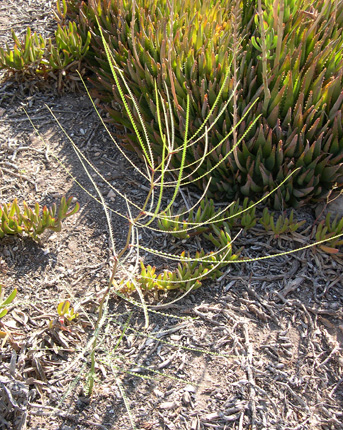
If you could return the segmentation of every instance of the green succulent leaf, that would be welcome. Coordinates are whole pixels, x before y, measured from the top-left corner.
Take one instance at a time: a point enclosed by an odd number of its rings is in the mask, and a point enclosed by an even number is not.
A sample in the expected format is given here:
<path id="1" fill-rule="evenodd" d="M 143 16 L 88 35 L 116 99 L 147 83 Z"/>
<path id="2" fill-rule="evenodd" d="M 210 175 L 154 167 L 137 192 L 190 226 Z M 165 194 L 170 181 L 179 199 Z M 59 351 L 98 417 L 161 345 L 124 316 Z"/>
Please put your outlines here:
<path id="1" fill-rule="evenodd" d="M 16 199 L 11 203 L 0 206 L 0 237 L 2 237 L 6 234 L 19 234 L 24 232 L 34 238 L 48 229 L 55 231 L 60 231 L 62 227 L 62 221 L 66 218 L 73 215 L 78 211 L 80 207 L 78 203 L 70 210 L 69 209 L 72 203 L 72 197 L 67 200 L 63 197 L 58 211 L 58 215 L 56 217 L 56 205 L 54 204 L 51 208 L 43 207 L 42 212 L 39 205 L 36 201 L 33 211 L 24 201 L 23 203 L 24 211 L 21 212 Z"/>

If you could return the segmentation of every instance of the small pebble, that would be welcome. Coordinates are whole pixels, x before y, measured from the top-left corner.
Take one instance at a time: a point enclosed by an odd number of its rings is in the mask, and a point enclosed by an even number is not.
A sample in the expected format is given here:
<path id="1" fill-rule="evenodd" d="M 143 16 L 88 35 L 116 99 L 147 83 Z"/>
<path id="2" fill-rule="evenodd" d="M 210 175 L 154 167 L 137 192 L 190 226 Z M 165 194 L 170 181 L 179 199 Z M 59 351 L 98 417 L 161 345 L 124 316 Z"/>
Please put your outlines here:
<path id="1" fill-rule="evenodd" d="M 165 394 L 161 391 L 157 389 L 155 389 L 153 390 L 154 394 L 158 397 L 163 397 L 164 395 Z"/>
<path id="2" fill-rule="evenodd" d="M 176 402 L 172 401 L 174 402 L 164 402 L 160 404 L 159 408 L 162 409 L 170 410 L 171 409 L 175 409 L 177 406 Z"/>
<path id="3" fill-rule="evenodd" d="M 196 388 L 192 385 L 191 384 L 187 384 L 184 388 L 184 390 L 190 392 L 194 393 L 196 392 Z"/>
<path id="4" fill-rule="evenodd" d="M 188 391 L 187 391 L 183 393 L 182 397 L 182 401 L 186 406 L 190 404 L 191 404 L 191 397 Z"/>

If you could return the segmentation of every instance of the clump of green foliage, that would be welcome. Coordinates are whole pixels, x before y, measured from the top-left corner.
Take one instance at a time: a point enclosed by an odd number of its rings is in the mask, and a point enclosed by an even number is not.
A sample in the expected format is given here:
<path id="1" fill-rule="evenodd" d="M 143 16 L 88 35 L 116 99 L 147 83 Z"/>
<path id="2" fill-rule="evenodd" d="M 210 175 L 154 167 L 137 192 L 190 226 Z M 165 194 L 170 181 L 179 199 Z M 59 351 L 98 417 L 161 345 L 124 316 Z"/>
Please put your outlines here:
<path id="1" fill-rule="evenodd" d="M 285 234 L 294 232 L 298 230 L 301 226 L 305 224 L 305 220 L 298 222 L 294 221 L 294 211 L 292 210 L 289 217 L 285 216 L 283 213 L 281 216 L 280 214 L 275 223 L 274 218 L 274 213 L 269 211 L 268 208 L 264 208 L 260 222 L 264 227 L 267 232 L 272 231 L 275 237 L 279 237 L 281 234 Z"/>
<path id="2" fill-rule="evenodd" d="M 256 205 L 246 197 L 241 206 L 239 199 L 231 204 L 224 210 L 216 210 L 214 200 L 205 198 L 200 201 L 197 209 L 191 208 L 188 212 L 186 208 L 181 208 L 179 212 L 175 214 L 172 208 L 168 209 L 158 221 L 158 225 L 162 230 L 170 232 L 174 236 L 181 239 L 187 239 L 191 236 L 198 235 L 202 233 L 211 231 L 212 226 L 223 227 L 223 218 L 230 230 L 236 227 L 241 227 L 245 229 L 251 228 L 256 225 Z"/>
<path id="3" fill-rule="evenodd" d="M 5 299 L 4 298 L 4 294 L 3 285 L 0 284 L 0 319 L 7 315 L 8 311 L 7 306 L 13 302 L 17 294 L 17 289 L 15 288 L 9 296 Z"/>
<path id="4" fill-rule="evenodd" d="M 91 37 L 89 31 L 84 41 L 79 34 L 75 22 L 69 22 L 68 26 L 58 24 L 54 39 L 46 39 L 36 33 L 32 33 L 29 27 L 23 40 L 19 39 L 12 29 L 12 37 L 14 44 L 13 49 L 8 46 L 5 48 L 0 48 L 0 69 L 6 70 L 8 75 L 27 82 L 33 81 L 36 86 L 42 85 L 53 82 L 57 90 L 61 91 L 66 88 L 70 90 L 75 90 L 79 78 L 77 71 L 82 72 L 82 68 L 81 61 L 88 51 Z"/>
<path id="5" fill-rule="evenodd" d="M 54 203 L 50 208 L 45 206 L 41 209 L 37 202 L 33 210 L 24 201 L 23 204 L 24 210 L 21 210 L 16 199 L 11 203 L 0 205 L 0 239 L 6 235 L 13 235 L 25 233 L 35 239 L 47 229 L 49 229 L 57 232 L 61 231 L 62 225 L 62 221 L 74 214 L 78 211 L 80 207 L 79 203 L 75 203 L 74 207 L 70 209 L 73 199 L 72 197 L 66 198 L 62 197 L 59 207 Z"/>
<path id="6" fill-rule="evenodd" d="M 23 42 L 13 34 L 15 48 L 0 49 L 0 67 L 29 80 L 35 75 L 47 80 L 52 76 L 59 90 L 69 83 L 73 88 L 79 79 L 74 72 L 83 70 L 83 63 L 94 72 L 94 94 L 109 114 L 111 121 L 126 127 L 127 133 L 121 138 L 142 156 L 141 147 L 131 123 L 123 113 L 123 102 L 108 63 L 100 34 L 100 27 L 125 80 L 119 78 L 121 85 L 130 87 L 132 95 L 125 95 L 139 132 L 145 132 L 133 104 L 138 103 L 147 134 L 152 142 L 152 151 L 156 160 L 161 157 L 163 146 L 158 124 L 158 108 L 153 97 L 155 81 L 165 104 L 172 106 L 176 147 L 180 147 L 185 129 L 187 97 L 190 96 L 189 131 L 194 134 L 209 113 L 216 122 L 208 131 L 207 140 L 199 137 L 187 151 L 188 172 L 199 187 L 206 187 L 211 173 L 208 196 L 229 201 L 246 197 L 257 199 L 269 192 L 295 169 L 300 168 L 292 178 L 269 197 L 269 204 L 279 211 L 288 206 L 297 206 L 326 197 L 334 185 L 341 189 L 343 182 L 343 2 L 320 0 L 246 0 L 242 2 L 235 0 L 195 0 L 151 1 L 148 8 L 145 0 L 99 0 L 95 1 L 57 0 L 58 29 L 52 42 L 28 31 Z M 191 166 L 206 153 L 206 163 L 194 172 Z M 181 156 L 177 153 L 173 161 L 175 169 L 181 164 Z M 214 106 L 228 71 L 229 78 Z M 163 114 L 159 120 L 166 127 L 166 120 Z M 239 148 L 234 145 L 244 136 Z"/>
<path id="7" fill-rule="evenodd" d="M 4 289 L 3 285 L 0 284 L 0 338 L 3 339 L 1 346 L 2 347 L 4 346 L 8 338 L 11 342 L 11 337 L 9 332 L 8 331 L 4 326 L 1 321 L 1 319 L 7 315 L 8 311 L 7 306 L 9 305 L 13 302 L 16 297 L 17 293 L 17 289 L 15 288 L 5 300 L 4 297 Z M 1 329 L 4 328 L 4 330 Z"/>
<path id="8" fill-rule="evenodd" d="M 332 214 L 328 213 L 325 220 L 321 221 L 317 227 L 315 233 L 315 238 L 318 242 L 324 239 L 329 239 L 330 237 L 334 237 L 334 239 L 328 241 L 324 244 L 319 245 L 320 249 L 327 253 L 334 254 L 338 253 L 339 251 L 338 247 L 343 245 L 343 241 L 341 237 L 337 237 L 338 235 L 343 234 L 343 218 L 341 218 L 337 215 L 332 221 L 331 219 L 331 215 Z"/>
<path id="9" fill-rule="evenodd" d="M 223 274 L 222 269 L 228 264 L 238 260 L 238 253 L 232 253 L 232 241 L 227 224 L 223 223 L 225 228 L 221 229 L 212 224 L 211 227 L 212 233 L 203 235 L 215 246 L 216 251 L 206 252 L 202 249 L 196 252 L 193 257 L 184 251 L 178 256 L 168 256 L 174 259 L 178 258 L 179 262 L 175 270 L 165 270 L 157 275 L 156 268 L 150 265 L 146 266 L 141 260 L 140 265 L 140 273 L 134 281 L 122 281 L 119 286 L 119 289 L 124 292 L 131 292 L 136 290 L 135 283 L 143 291 L 147 292 L 152 291 L 155 293 L 159 291 L 165 291 L 179 289 L 187 291 L 191 289 L 197 289 L 202 285 L 202 281 L 208 279 L 216 279 Z M 185 232 L 180 231 L 181 238 Z M 197 225 L 201 226 L 202 222 Z M 168 232 L 168 228 L 164 231 Z"/>
<path id="10" fill-rule="evenodd" d="M 60 302 L 58 306 L 57 307 L 57 312 L 63 323 L 64 323 L 66 319 L 69 323 L 78 317 L 78 313 L 74 311 L 74 307 L 70 307 L 70 302 L 71 301 L 67 300 L 66 301 Z"/>
<path id="11" fill-rule="evenodd" d="M 75 312 L 74 307 L 71 307 L 71 304 L 69 300 L 67 300 L 60 302 L 57 306 L 57 312 L 58 316 L 56 319 L 52 320 L 49 321 L 48 326 L 51 329 L 56 329 L 56 328 L 64 330 L 69 331 L 68 325 L 78 318 L 79 314 Z"/>
<path id="12" fill-rule="evenodd" d="M 324 198 L 336 183 L 340 188 L 343 183 L 343 72 L 343 2 L 323 0 L 278 0 L 212 1 L 176 0 L 169 2 L 154 0 L 146 7 L 146 0 L 99 0 L 95 2 L 76 0 L 67 0 L 68 15 L 76 21 L 83 40 L 92 32 L 88 63 L 95 76 L 96 95 L 108 111 L 112 120 L 128 128 L 128 133 L 124 137 L 128 145 L 143 154 L 129 120 L 121 112 L 122 101 L 108 64 L 98 28 L 97 19 L 112 53 L 132 93 L 125 101 L 132 107 L 135 99 L 138 104 L 156 159 L 161 155 L 163 146 L 158 130 L 157 107 L 153 95 L 155 82 L 164 101 L 168 105 L 167 90 L 171 94 L 176 145 L 180 146 L 185 128 L 187 96 L 190 100 L 189 126 L 191 134 L 195 132 L 211 110 L 226 73 L 230 70 L 230 77 L 212 114 L 213 119 L 223 109 L 223 113 L 208 134 L 208 151 L 204 139 L 197 140 L 187 152 L 186 158 L 190 166 L 206 152 L 206 163 L 195 173 L 189 170 L 198 186 L 206 187 L 211 169 L 211 182 L 208 195 L 230 201 L 242 196 L 256 199 L 270 191 L 298 166 L 300 170 L 268 199 L 275 209 L 281 210 L 286 206 L 298 206 L 312 200 Z M 219 163 L 233 147 L 256 117 L 258 118 L 242 142 L 223 163 Z M 133 112 L 139 131 L 143 132 L 137 114 Z M 175 166 L 180 165 L 180 157 L 175 157 Z M 236 130 L 223 140 L 233 126 Z M 161 123 L 166 126 L 165 119 L 162 114 Z M 247 116 L 247 108 L 253 106 Z"/>

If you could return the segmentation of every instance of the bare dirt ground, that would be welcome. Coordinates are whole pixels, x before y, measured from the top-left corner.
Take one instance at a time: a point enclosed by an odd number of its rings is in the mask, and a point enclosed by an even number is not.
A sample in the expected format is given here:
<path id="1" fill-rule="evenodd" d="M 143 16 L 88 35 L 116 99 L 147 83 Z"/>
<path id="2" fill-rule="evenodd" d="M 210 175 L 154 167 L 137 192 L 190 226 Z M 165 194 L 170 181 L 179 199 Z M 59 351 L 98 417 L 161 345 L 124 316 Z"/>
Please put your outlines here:
<path id="1" fill-rule="evenodd" d="M 7 81 L 0 83 L 0 204 L 17 200 L 50 205 L 65 195 L 75 197 L 81 204 L 81 212 L 66 220 L 61 233 L 44 233 L 39 243 L 26 238 L 8 236 L 0 240 L 0 282 L 8 293 L 17 286 L 19 295 L 2 323 L 13 335 L 0 349 L 0 429 L 146 429 L 196 430 L 205 429 L 265 429 L 296 430 L 343 429 L 343 309 L 342 256 L 333 257 L 315 250 L 308 250 L 282 257 L 241 265 L 233 265 L 222 279 L 211 282 L 169 307 L 151 309 L 149 329 L 144 329 L 144 316 L 140 308 L 114 295 L 110 299 L 105 330 L 100 334 L 97 352 L 97 371 L 94 394 L 88 398 L 84 391 L 89 363 L 89 341 L 93 335 L 97 306 L 108 281 L 110 264 L 108 229 L 102 207 L 87 193 L 96 194 L 70 143 L 44 105 L 51 108 L 76 144 L 110 183 L 138 202 L 144 198 L 145 188 L 104 131 L 86 95 L 81 93 L 58 96 L 48 92 L 30 94 L 18 83 Z M 54 27 L 50 1 L 3 0 L 0 4 L 0 45 L 10 40 L 10 28 L 23 35 L 28 25 L 48 35 Z M 261 230 L 255 229 L 240 236 L 235 245 L 244 247 L 244 255 L 252 257 L 295 248 L 308 240 L 301 234 L 275 240 Z M 80 319 L 67 331 L 55 326 L 49 329 L 48 322 L 57 318 L 56 305 L 66 298 L 79 307 Z M 95 178 L 108 205 L 125 213 L 125 202 L 113 196 L 105 181 Z M 127 225 L 124 219 L 113 216 L 112 223 L 117 249 L 124 244 Z M 178 247 L 163 237 L 142 232 L 142 240 L 146 246 Z M 308 226 L 315 221 L 314 207 L 296 214 L 306 219 Z M 166 297 L 147 296 L 146 300 L 153 305 L 176 298 L 171 294 Z M 36 136 L 24 108 L 46 142 Z M 130 321 L 122 339 L 123 327 L 131 316 Z"/>

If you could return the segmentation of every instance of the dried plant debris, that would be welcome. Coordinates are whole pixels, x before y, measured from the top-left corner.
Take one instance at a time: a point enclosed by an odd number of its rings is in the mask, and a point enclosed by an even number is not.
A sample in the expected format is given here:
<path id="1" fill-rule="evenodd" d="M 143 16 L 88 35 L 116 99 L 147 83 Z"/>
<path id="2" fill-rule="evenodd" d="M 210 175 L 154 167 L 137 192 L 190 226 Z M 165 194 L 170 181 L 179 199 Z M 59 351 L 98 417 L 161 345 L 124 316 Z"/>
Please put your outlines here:
<path id="1" fill-rule="evenodd" d="M 26 428 L 27 414 L 27 409 L 29 394 L 29 388 L 27 384 L 17 380 L 8 373 L 8 376 L 0 376 L 0 424 L 2 429 L 16 429 L 21 430 Z"/>
<path id="2" fill-rule="evenodd" d="M 343 380 L 342 376 L 343 312 L 342 259 L 338 255 L 309 250 L 269 260 L 229 266 L 219 280 L 204 282 L 203 287 L 179 301 L 165 306 L 163 293 L 158 304 L 151 296 L 149 328 L 144 329 L 145 319 L 140 308 L 121 298 L 111 297 L 103 330 L 98 343 L 95 392 L 91 398 L 86 396 L 84 385 L 89 363 L 89 351 L 86 347 L 92 339 L 99 299 L 107 286 L 110 263 L 107 226 L 101 208 L 70 178 L 52 155 L 56 153 L 88 191 L 91 187 L 67 141 L 43 106 L 47 101 L 78 145 L 108 180 L 137 201 L 143 198 L 143 186 L 118 152 L 110 145 L 87 98 L 78 95 L 55 98 L 37 94 L 7 102 L 0 117 L 0 202 L 11 202 L 16 197 L 31 204 L 38 201 L 49 206 L 65 194 L 75 196 L 80 203 L 81 211 L 66 220 L 61 233 L 45 232 L 40 243 L 14 236 L 6 236 L 0 240 L 0 276 L 6 297 L 17 287 L 17 295 L 1 322 L 0 332 L 7 332 L 0 340 L 0 428 L 9 429 L 122 430 L 135 428 L 141 430 L 270 429 L 341 430 L 343 420 Z M 248 258 L 296 248 L 306 242 L 302 229 L 292 236 L 267 234 L 262 226 L 241 232 L 234 244 Z M 39 15 L 46 16 L 48 1 L 14 2 L 4 0 L 0 7 L 16 22 L 32 25 Z M 175 253 L 178 248 L 192 252 L 190 240 L 168 241 L 160 234 L 141 237 L 147 247 L 158 244 L 164 249 Z M 95 179 L 106 201 L 112 208 L 126 208 L 125 203 L 111 194 L 103 180 Z M 113 215 L 112 222 L 118 247 L 125 242 L 124 222 Z M 317 219 L 312 211 L 295 210 L 294 219 L 306 219 L 305 229 Z M 33 132 L 23 106 L 38 127 L 50 151 Z M 68 301 L 79 317 L 68 320 L 67 310 L 59 305 Z M 192 191 L 185 191 L 185 199 L 192 201 Z M 2 29 L 8 28 L 8 22 L 1 21 Z M 179 293 L 175 292 L 167 300 L 176 299 Z M 146 264 L 155 265 L 156 261 L 146 259 Z"/>

